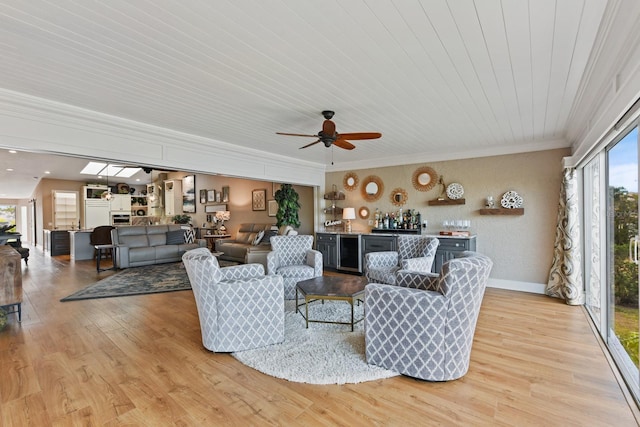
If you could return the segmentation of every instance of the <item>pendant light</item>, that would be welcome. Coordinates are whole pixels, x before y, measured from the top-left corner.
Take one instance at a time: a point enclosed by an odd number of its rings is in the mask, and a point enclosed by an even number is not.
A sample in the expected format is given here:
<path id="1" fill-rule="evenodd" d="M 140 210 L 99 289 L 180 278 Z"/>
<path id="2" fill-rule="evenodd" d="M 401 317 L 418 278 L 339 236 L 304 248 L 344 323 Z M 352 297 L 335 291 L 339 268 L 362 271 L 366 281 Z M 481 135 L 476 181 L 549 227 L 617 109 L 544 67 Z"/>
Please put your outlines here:
<path id="1" fill-rule="evenodd" d="M 109 164 L 107 164 L 106 171 L 106 177 L 107 191 L 103 193 L 102 194 L 102 198 L 108 201 L 109 201 L 113 198 L 113 194 L 111 193 L 111 189 L 109 185 Z"/>

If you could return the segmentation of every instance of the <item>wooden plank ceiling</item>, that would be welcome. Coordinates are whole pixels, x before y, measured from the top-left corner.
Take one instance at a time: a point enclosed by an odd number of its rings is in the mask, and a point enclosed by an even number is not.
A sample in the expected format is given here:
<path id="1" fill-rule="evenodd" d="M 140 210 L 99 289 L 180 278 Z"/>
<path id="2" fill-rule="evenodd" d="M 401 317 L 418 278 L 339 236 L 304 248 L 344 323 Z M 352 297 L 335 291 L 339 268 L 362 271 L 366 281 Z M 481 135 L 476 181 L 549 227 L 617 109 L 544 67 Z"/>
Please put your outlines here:
<path id="1" fill-rule="evenodd" d="M 396 164 L 426 153 L 454 156 L 466 152 L 500 153 L 570 145 L 565 139 L 565 131 L 607 2 L 586 0 L 445 1 L 441 0 L 413 1 L 363 0 L 357 1 L 237 0 L 197 1 L 111 0 L 106 2 L 17 0 L 0 2 L 0 89 L 15 91 L 153 125 L 319 163 L 363 161 Z M 275 135 L 275 131 L 314 134 L 321 129 L 321 110 L 333 109 L 338 132 L 379 131 L 384 135 L 380 140 L 355 142 L 356 150 L 327 149 L 321 143 L 304 150 L 296 149 L 312 140 Z"/>

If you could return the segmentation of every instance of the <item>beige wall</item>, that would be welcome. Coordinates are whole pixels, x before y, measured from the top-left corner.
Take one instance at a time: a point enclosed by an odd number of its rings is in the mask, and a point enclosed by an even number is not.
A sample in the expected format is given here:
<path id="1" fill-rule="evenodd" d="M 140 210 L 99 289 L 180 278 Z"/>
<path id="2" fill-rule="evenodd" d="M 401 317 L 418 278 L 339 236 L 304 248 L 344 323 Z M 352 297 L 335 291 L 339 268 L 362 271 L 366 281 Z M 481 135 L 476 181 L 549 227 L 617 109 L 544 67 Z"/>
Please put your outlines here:
<path id="1" fill-rule="evenodd" d="M 529 153 L 371 169 L 354 170 L 360 181 L 357 190 L 347 192 L 342 185 L 345 172 L 328 173 L 326 177 L 326 189 L 331 190 L 333 184 L 346 194 L 346 200 L 336 202 L 339 207 L 356 207 L 367 206 L 371 212 L 370 220 L 376 208 L 384 212 L 399 210 L 391 203 L 390 194 L 394 188 L 399 187 L 407 190 L 408 200 L 403 209 L 417 209 L 428 222 L 428 231 L 436 233 L 442 229 L 442 221 L 446 219 L 471 219 L 472 233 L 477 234 L 477 250 L 490 256 L 495 264 L 491 275 L 493 279 L 533 283 L 546 283 L 552 257 L 563 157 L 570 154 L 569 148 Z M 420 166 L 430 166 L 443 177 L 446 184 L 457 182 L 464 186 L 466 204 L 450 206 L 429 206 L 427 202 L 438 197 L 440 190 L 437 186 L 427 192 L 420 192 L 414 189 L 412 183 L 413 172 Z M 524 216 L 480 216 L 478 210 L 483 207 L 487 196 L 492 195 L 499 206 L 502 193 L 513 189 L 523 197 L 525 212 Z M 378 175 L 384 183 L 384 194 L 377 202 L 365 202 L 361 194 L 361 181 L 369 175 Z M 368 232 L 371 227 L 366 220 L 356 219 L 352 224 L 354 232 Z M 331 206 L 326 200 L 325 207 Z"/>
<path id="2" fill-rule="evenodd" d="M 190 214 L 193 226 L 201 226 L 206 220 L 206 215 L 203 204 L 199 203 L 199 191 L 203 189 L 220 191 L 223 186 L 229 186 L 229 202 L 226 207 L 231 213 L 231 219 L 224 223 L 229 232 L 234 236 L 241 223 L 276 223 L 276 217 L 268 217 L 268 211 L 252 211 L 252 191 L 258 189 L 266 189 L 267 200 L 274 200 L 273 193 L 274 188 L 272 182 L 267 182 L 254 180 L 202 174 L 195 174 L 196 198 L 196 214 Z M 299 214 L 301 225 L 298 229 L 300 234 L 313 234 L 313 197 L 314 193 L 313 187 L 294 185 L 294 189 L 299 193 L 301 208 Z M 169 173 L 168 178 L 180 178 L 191 174 L 187 173 Z M 280 188 L 277 183 L 275 189 Z"/>
<path id="3" fill-rule="evenodd" d="M 196 214 L 189 214 L 192 218 L 192 225 L 200 227 L 206 220 L 206 214 L 204 210 L 204 205 L 199 202 L 199 189 L 214 189 L 220 191 L 223 186 L 230 186 L 230 199 L 227 208 L 231 213 L 231 220 L 226 222 L 225 226 L 233 236 L 242 223 L 254 222 L 259 223 L 276 223 L 276 217 L 268 217 L 268 211 L 253 211 L 251 204 L 252 190 L 257 189 L 267 189 L 267 200 L 274 200 L 272 183 L 268 182 L 203 174 L 196 174 Z M 37 200 L 39 215 L 37 219 L 38 227 L 38 243 L 42 245 L 43 228 L 51 228 L 53 219 L 51 190 L 77 191 L 80 195 L 85 182 L 47 179 L 42 179 L 34 192 L 34 196 Z M 314 192 L 312 187 L 294 185 L 294 189 L 299 193 L 301 208 L 299 214 L 301 225 L 298 229 L 300 234 L 313 234 L 313 223 L 314 219 L 313 202 Z M 168 174 L 168 179 L 180 179 L 192 173 L 176 172 Z M 134 185 L 138 191 L 146 189 L 146 185 Z M 170 221 L 170 218 L 164 218 L 162 222 Z"/>

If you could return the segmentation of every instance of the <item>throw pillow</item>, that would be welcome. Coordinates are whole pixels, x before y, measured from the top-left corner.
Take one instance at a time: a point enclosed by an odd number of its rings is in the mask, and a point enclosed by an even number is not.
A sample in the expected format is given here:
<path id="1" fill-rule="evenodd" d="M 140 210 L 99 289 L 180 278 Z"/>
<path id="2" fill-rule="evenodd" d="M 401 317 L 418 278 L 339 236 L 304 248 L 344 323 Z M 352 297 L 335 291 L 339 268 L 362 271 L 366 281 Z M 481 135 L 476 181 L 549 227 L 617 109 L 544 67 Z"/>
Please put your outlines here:
<path id="1" fill-rule="evenodd" d="M 255 238 L 252 243 L 253 246 L 258 245 L 264 236 L 264 230 L 260 230 L 262 231 L 258 232 Z"/>
<path id="2" fill-rule="evenodd" d="M 184 231 L 184 242 L 187 244 L 194 243 L 195 241 L 195 231 L 192 229 L 188 229 Z"/>
<path id="3" fill-rule="evenodd" d="M 167 245 L 178 244 L 183 244 L 185 241 L 185 235 L 183 231 L 181 230 L 176 230 L 174 231 L 168 231 L 166 234 L 166 243 Z"/>
<path id="4" fill-rule="evenodd" d="M 265 234 L 262 240 L 262 243 L 265 244 L 270 244 L 270 240 L 272 236 L 274 236 L 278 235 L 278 231 L 276 230 L 268 230 Z"/>
<path id="5" fill-rule="evenodd" d="M 430 272 L 431 268 L 431 263 L 428 258 L 422 257 L 418 258 L 403 259 L 401 263 L 403 270 L 406 270 L 419 272 L 426 273 Z"/>

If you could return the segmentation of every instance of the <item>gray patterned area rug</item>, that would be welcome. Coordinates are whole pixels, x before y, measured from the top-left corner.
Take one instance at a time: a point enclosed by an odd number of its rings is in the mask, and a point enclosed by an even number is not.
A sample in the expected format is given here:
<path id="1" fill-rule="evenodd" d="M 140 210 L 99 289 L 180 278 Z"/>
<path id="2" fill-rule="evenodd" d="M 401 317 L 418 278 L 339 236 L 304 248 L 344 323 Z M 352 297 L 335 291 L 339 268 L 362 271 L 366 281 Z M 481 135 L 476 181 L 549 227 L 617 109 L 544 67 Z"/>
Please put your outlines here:
<path id="1" fill-rule="evenodd" d="M 147 294 L 187 290 L 191 289 L 185 268 L 182 262 L 127 268 L 88 286 L 60 300 L 62 302 L 78 300 Z M 237 263 L 225 261 L 219 261 L 221 267 L 237 265 Z"/>
<path id="2" fill-rule="evenodd" d="M 296 313 L 294 301 L 285 301 L 285 341 L 281 343 L 255 349 L 232 353 L 232 356 L 244 364 L 266 374 L 291 381 L 312 384 L 334 384 L 357 383 L 381 379 L 400 375 L 396 372 L 366 364 L 365 356 L 364 321 L 355 325 L 354 332 L 350 332 L 350 326 L 318 323 L 310 323 L 306 330 L 304 319 L 300 313 Z M 322 320 L 345 321 L 350 320 L 350 305 L 343 301 L 326 301 L 323 305 L 318 301 L 309 305 L 309 318 Z M 363 303 L 355 309 L 357 319 L 363 316 Z"/>

